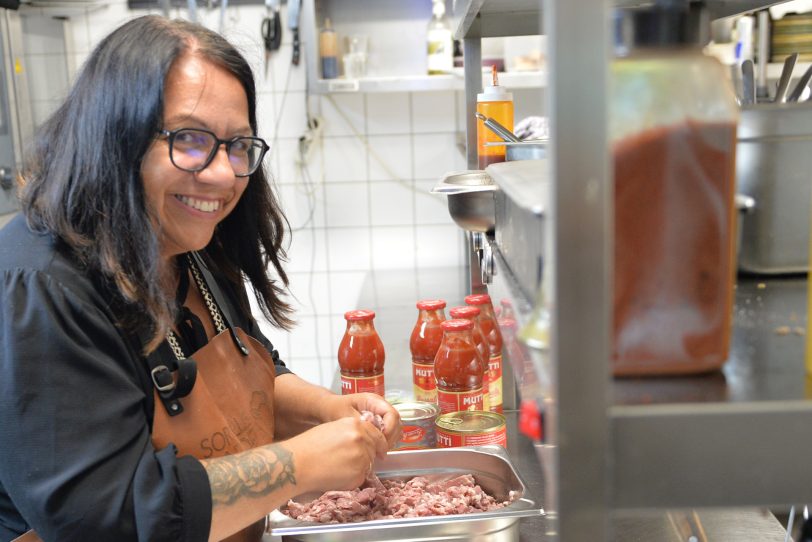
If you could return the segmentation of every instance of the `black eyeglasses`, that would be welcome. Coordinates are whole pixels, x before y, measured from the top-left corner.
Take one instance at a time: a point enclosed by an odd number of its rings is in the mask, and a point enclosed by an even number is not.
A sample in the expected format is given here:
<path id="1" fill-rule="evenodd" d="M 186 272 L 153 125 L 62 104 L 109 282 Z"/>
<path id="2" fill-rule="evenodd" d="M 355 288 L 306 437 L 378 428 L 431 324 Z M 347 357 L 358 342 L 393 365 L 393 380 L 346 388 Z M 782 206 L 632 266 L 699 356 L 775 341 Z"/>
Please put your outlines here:
<path id="1" fill-rule="evenodd" d="M 260 137 L 238 136 L 228 140 L 219 139 L 214 132 L 203 129 L 181 128 L 170 131 L 161 129 L 160 134 L 168 138 L 170 159 L 173 165 L 182 170 L 190 172 L 197 172 L 206 168 L 213 160 L 220 146 L 225 143 L 227 154 L 235 176 L 242 177 L 248 176 L 255 172 L 260 165 L 265 154 L 269 149 L 268 144 Z"/>

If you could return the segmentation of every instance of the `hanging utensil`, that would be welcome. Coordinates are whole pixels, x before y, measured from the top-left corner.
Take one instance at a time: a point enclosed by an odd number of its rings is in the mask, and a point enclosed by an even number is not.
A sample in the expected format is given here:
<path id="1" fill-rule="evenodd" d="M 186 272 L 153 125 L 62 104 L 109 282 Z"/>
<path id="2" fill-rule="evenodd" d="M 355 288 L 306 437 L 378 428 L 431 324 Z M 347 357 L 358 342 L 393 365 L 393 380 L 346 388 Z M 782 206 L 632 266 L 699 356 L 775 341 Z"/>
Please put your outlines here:
<path id="1" fill-rule="evenodd" d="M 301 6 L 301 0 L 289 0 L 288 5 L 288 25 L 292 32 L 293 47 L 292 58 L 292 63 L 294 66 L 298 66 L 300 59 L 300 46 L 301 48 L 299 33 L 299 22 Z"/>
<path id="2" fill-rule="evenodd" d="M 812 65 L 810 65 L 804 73 L 789 96 L 788 101 L 791 102 L 795 102 L 799 101 L 804 92 L 806 88 L 809 84 L 812 79 Z"/>
<path id="3" fill-rule="evenodd" d="M 766 99 L 769 94 L 767 86 L 767 74 L 768 50 L 770 37 L 770 16 L 768 10 L 763 10 L 758 12 L 757 16 L 758 36 L 757 59 L 757 84 L 756 88 L 757 94 L 757 98 Z"/>
<path id="4" fill-rule="evenodd" d="M 270 60 L 272 52 L 278 50 L 281 44 L 282 35 L 281 22 L 279 14 L 279 0 L 265 0 L 266 11 L 266 15 L 263 19 L 261 26 L 261 34 L 263 39 L 265 55 L 265 77 L 267 80 L 270 70 Z"/>
<path id="5" fill-rule="evenodd" d="M 493 132 L 507 142 L 518 142 L 521 140 L 508 129 L 492 118 L 487 117 L 479 112 L 475 112 L 476 118 L 483 121 L 483 124 Z"/>
<path id="6" fill-rule="evenodd" d="M 788 87 L 791 79 L 792 73 L 798 57 L 798 53 L 797 52 L 790 55 L 785 59 L 784 63 L 778 84 L 774 101 L 776 103 L 785 103 L 787 100 L 786 96 Z"/>
<path id="7" fill-rule="evenodd" d="M 187 0 L 188 18 L 190 22 L 197 23 L 197 0 Z M 168 17 L 168 7 L 170 3 L 169 0 L 166 0 L 167 10 L 166 16 Z"/>
<path id="8" fill-rule="evenodd" d="M 222 36 L 224 34 L 225 26 L 226 12 L 228 5 L 228 0 L 221 0 L 220 12 L 219 19 L 219 32 Z"/>
<path id="9" fill-rule="evenodd" d="M 743 61 L 741 66 L 742 74 L 742 94 L 741 105 L 751 105 L 756 103 L 756 92 L 754 74 L 754 68 L 753 61 L 749 59 Z"/>

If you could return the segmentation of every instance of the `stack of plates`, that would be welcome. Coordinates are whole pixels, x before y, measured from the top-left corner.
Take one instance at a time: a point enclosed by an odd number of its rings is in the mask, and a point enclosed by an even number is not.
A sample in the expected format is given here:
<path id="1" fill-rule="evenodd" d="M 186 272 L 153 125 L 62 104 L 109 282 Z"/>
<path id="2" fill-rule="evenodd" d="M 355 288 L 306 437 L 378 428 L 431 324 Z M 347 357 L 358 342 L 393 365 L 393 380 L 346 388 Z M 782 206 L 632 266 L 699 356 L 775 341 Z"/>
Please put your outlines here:
<path id="1" fill-rule="evenodd" d="M 786 57 L 795 52 L 799 53 L 798 61 L 806 62 L 812 61 L 812 13 L 800 14 L 788 14 L 772 23 L 771 62 L 783 62 Z"/>

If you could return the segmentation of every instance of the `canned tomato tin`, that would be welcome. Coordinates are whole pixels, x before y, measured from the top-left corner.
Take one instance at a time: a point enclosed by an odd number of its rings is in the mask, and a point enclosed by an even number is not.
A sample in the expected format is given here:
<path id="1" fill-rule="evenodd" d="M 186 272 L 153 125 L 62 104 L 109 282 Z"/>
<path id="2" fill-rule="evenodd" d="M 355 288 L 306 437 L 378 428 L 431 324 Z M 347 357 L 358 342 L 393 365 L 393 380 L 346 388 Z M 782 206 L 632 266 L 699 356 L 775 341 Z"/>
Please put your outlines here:
<path id="1" fill-rule="evenodd" d="M 439 448 L 446 448 L 464 446 L 473 446 L 495 444 L 506 448 L 507 443 L 506 432 L 506 421 L 504 416 L 498 413 L 485 411 L 460 411 L 443 414 L 436 419 L 437 444 Z"/>
<path id="2" fill-rule="evenodd" d="M 439 408 L 435 404 L 424 402 L 403 402 L 392 405 L 400 413 L 402 433 L 401 437 L 394 449 L 400 450 L 434 448 L 436 444 L 435 421 L 439 413 Z"/>

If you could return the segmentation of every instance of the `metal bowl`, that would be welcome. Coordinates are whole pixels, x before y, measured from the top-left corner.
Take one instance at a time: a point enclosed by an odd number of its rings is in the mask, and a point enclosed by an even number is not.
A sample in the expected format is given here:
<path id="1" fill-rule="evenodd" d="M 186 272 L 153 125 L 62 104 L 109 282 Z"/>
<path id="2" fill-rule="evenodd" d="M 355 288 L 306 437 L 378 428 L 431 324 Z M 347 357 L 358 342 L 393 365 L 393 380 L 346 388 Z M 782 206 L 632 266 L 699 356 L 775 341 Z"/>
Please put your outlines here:
<path id="1" fill-rule="evenodd" d="M 431 190 L 431 192 L 447 195 L 449 212 L 455 223 L 465 230 L 475 232 L 492 232 L 495 226 L 495 207 L 494 192 L 499 189 L 487 173 L 481 170 L 468 170 L 470 171 L 455 172 L 446 174 L 438 185 Z"/>

